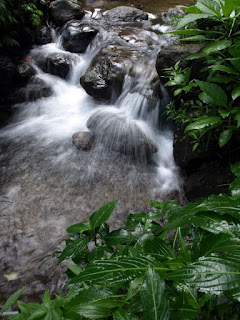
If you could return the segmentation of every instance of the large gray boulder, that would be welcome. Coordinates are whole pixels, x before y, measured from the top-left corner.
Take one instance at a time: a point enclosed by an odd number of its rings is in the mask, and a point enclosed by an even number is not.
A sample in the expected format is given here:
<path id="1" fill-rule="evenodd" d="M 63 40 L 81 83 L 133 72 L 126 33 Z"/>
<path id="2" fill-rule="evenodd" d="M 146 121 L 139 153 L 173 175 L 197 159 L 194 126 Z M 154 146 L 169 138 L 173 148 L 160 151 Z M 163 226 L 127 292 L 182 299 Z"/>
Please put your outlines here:
<path id="1" fill-rule="evenodd" d="M 94 59 L 87 70 L 84 76 L 80 80 L 81 84 L 88 94 L 95 98 L 97 100 L 106 102 L 109 101 L 113 101 L 117 99 L 121 92 L 124 78 L 127 68 L 129 71 L 131 64 L 132 66 L 133 61 L 137 59 L 137 53 L 128 48 L 117 46 L 109 45 L 101 50 Z"/>
<path id="2" fill-rule="evenodd" d="M 68 23 L 64 28 L 61 34 L 62 36 L 62 43 L 65 50 L 76 53 L 81 53 L 85 52 L 87 48 L 90 43 L 94 38 L 98 32 L 99 31 L 95 28 L 85 24 L 81 24 L 81 22 L 76 20 L 73 20 Z"/>
<path id="3" fill-rule="evenodd" d="M 107 149 L 121 153 L 132 157 L 135 159 L 144 160 L 149 159 L 152 154 L 158 151 L 156 144 L 151 139 L 144 131 L 139 123 L 129 118 L 123 113 L 115 109 L 110 110 L 110 108 L 107 110 L 99 110 L 92 115 L 90 117 L 87 122 L 87 126 L 90 130 L 96 141 L 104 145 Z"/>
<path id="4" fill-rule="evenodd" d="M 50 3 L 50 11 L 52 20 L 58 25 L 60 26 L 67 22 L 68 21 L 74 19 L 81 19 L 84 15 L 84 13 L 80 4 L 77 0 L 56 0 Z"/>
<path id="5" fill-rule="evenodd" d="M 131 7 L 125 6 L 120 6 L 118 7 L 117 7 L 107 11 L 104 15 L 104 17 L 107 21 L 116 22 L 133 22 L 137 21 L 148 20 L 148 14 L 145 12 L 139 9 Z"/>
<path id="6" fill-rule="evenodd" d="M 64 79 L 67 78 L 68 75 L 71 70 L 72 65 L 75 61 L 73 57 L 66 53 L 62 52 L 57 52 L 59 53 L 52 53 L 45 57 L 45 56 L 38 55 L 34 57 L 34 59 L 36 63 L 44 72 L 52 74 L 60 77 Z"/>

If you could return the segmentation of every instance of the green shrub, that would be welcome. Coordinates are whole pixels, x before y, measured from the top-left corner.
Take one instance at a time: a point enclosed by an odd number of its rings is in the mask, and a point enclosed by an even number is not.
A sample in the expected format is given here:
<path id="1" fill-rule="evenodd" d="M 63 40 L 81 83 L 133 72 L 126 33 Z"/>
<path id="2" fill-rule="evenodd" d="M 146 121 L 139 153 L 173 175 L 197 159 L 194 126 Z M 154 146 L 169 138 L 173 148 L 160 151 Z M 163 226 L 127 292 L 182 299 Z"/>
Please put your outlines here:
<path id="1" fill-rule="evenodd" d="M 17 40 L 18 36 L 18 32 L 21 32 L 24 25 L 29 25 L 35 28 L 40 26 L 41 24 L 43 14 L 42 11 L 38 10 L 35 4 L 32 3 L 27 0 L 20 0 L 16 1 L 10 0 L 0 0 L 0 31 L 1 33 L 0 48 L 19 46 L 19 44 Z"/>
<path id="2" fill-rule="evenodd" d="M 220 147 L 223 147 L 231 138 L 234 133 L 238 134 L 240 125 L 240 113 L 239 109 L 240 95 L 240 43 L 239 39 L 240 33 L 240 4 L 238 0 L 198 0 L 195 6 L 187 7 L 182 7 L 189 13 L 181 19 L 176 27 L 183 30 L 176 30 L 169 33 L 185 36 L 179 40 L 184 41 L 197 41 L 205 44 L 200 52 L 195 54 L 189 55 L 186 60 L 202 59 L 204 67 L 199 72 L 199 78 L 192 79 L 191 68 L 181 70 L 179 62 L 173 67 L 166 70 L 166 75 L 169 79 L 165 86 L 174 86 L 174 100 L 169 104 L 167 112 L 169 116 L 185 128 L 186 133 L 192 137 L 195 143 L 193 150 L 198 146 L 202 138 L 207 136 L 209 141 L 210 136 L 213 134 L 218 141 Z"/>
<path id="3" fill-rule="evenodd" d="M 106 204 L 90 216 L 86 224 L 80 223 L 70 226 L 66 231 L 72 236 L 66 242 L 66 248 L 61 252 L 55 253 L 59 263 L 67 259 L 67 274 L 70 280 L 68 286 L 69 292 L 58 295 L 52 300 L 46 291 L 41 304 L 33 303 L 24 303 L 18 300 L 22 290 L 10 297 L 3 308 L 5 312 L 16 300 L 20 314 L 7 318 L 13 320 L 52 319 L 56 320 L 103 319 L 146 319 L 150 320 L 185 319 L 211 320 L 238 319 L 240 294 L 240 163 L 231 167 L 232 171 L 237 177 L 230 187 L 231 196 L 224 195 L 212 196 L 206 199 L 199 199 L 194 203 L 190 203 L 183 207 L 178 206 L 175 201 L 164 202 L 150 201 L 151 206 L 155 209 L 148 214 L 144 213 L 130 214 L 124 227 L 110 232 L 106 221 L 112 214 L 118 201 L 113 201 Z M 168 223 L 163 225 L 158 221 L 168 212 Z"/>

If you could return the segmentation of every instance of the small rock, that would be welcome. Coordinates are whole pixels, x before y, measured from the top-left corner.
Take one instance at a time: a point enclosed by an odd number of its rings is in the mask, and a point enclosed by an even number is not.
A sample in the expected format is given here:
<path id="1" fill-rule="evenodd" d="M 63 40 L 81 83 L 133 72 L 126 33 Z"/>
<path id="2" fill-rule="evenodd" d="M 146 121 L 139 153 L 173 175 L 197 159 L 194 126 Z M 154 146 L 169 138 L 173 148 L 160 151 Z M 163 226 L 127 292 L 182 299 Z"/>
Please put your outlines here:
<path id="1" fill-rule="evenodd" d="M 72 137 L 72 141 L 76 148 L 82 150 L 86 151 L 91 149 L 93 145 L 94 141 L 93 135 L 90 132 L 86 131 L 80 131 L 75 133 L 74 133 Z"/>

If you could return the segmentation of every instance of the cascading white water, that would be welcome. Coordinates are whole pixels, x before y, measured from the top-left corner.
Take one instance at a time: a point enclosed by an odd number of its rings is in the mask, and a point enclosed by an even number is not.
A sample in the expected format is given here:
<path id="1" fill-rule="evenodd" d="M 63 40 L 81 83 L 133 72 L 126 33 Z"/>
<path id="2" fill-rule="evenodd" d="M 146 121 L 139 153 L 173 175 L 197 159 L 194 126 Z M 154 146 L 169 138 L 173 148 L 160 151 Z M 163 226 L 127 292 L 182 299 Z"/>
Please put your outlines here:
<path id="1" fill-rule="evenodd" d="M 30 54 L 32 64 L 37 71 L 36 80 L 41 79 L 52 88 L 53 94 L 47 98 L 42 98 L 35 101 L 16 105 L 16 115 L 11 123 L 0 132 L 1 144 L 1 195 L 0 202 L 1 214 L 0 218 L 2 250 L 1 255 L 1 269 L 6 281 L 1 290 L 8 292 L 8 280 L 11 275 L 18 281 L 17 286 L 32 278 L 29 293 L 42 291 L 42 283 L 48 283 L 52 290 L 56 290 L 59 280 L 54 262 L 48 259 L 42 260 L 47 253 L 52 250 L 64 239 L 66 227 L 72 223 L 85 220 L 89 214 L 106 202 L 115 199 L 120 199 L 116 212 L 110 222 L 113 227 L 119 227 L 131 211 L 146 210 L 150 199 L 161 200 L 171 198 L 175 191 L 179 192 L 179 181 L 172 153 L 172 135 L 171 131 L 159 126 L 160 109 L 163 103 L 157 98 L 153 98 L 153 90 L 150 83 L 155 71 L 155 59 L 160 46 L 165 45 L 166 39 L 162 42 L 156 34 L 149 31 L 139 30 L 126 38 L 120 37 L 118 28 L 106 30 L 99 21 L 100 31 L 84 54 L 67 53 L 62 49 L 60 38 L 56 37 L 55 42 L 33 49 Z M 112 43 L 122 43 L 132 48 L 137 47 L 143 51 L 143 58 L 127 67 L 122 92 L 112 105 L 99 104 L 83 90 L 79 80 L 101 48 Z M 78 131 L 86 131 L 88 120 L 97 112 L 102 116 L 102 122 L 97 122 L 96 127 L 100 127 L 103 136 L 90 151 L 78 151 L 72 144 L 72 134 Z M 64 53 L 72 59 L 72 70 L 66 80 L 43 72 L 35 63 L 37 58 L 46 59 L 50 54 Z M 142 156 L 137 147 L 133 159 L 125 152 L 118 152 L 119 144 L 118 140 L 134 147 L 136 135 L 136 128 L 156 145 L 158 150 L 151 158 L 151 163 L 144 161 L 138 161 Z M 164 96 L 161 101 L 168 98 Z"/>

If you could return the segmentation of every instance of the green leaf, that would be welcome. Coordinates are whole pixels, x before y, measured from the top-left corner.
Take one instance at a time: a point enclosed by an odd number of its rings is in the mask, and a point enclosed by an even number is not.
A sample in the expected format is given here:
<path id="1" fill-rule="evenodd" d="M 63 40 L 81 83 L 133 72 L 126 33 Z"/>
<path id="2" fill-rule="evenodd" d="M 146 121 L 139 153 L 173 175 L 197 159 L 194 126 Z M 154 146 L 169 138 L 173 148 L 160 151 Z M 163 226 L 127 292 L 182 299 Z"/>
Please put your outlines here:
<path id="1" fill-rule="evenodd" d="M 81 270 L 82 270 L 78 265 L 74 264 L 67 264 L 67 267 L 76 275 L 80 274 Z"/>
<path id="2" fill-rule="evenodd" d="M 165 241 L 164 241 L 159 237 L 156 237 L 148 239 L 143 243 L 143 249 L 145 254 L 150 254 L 159 255 L 167 258 L 174 258 L 175 256 L 175 254 L 173 250 L 167 245 Z"/>
<path id="3" fill-rule="evenodd" d="M 227 96 L 223 89 L 219 86 L 218 85 L 213 83 L 196 80 L 196 82 L 203 92 L 204 92 L 213 100 L 216 105 L 221 106 L 227 107 Z"/>
<path id="4" fill-rule="evenodd" d="M 143 282 L 141 293 L 141 299 L 143 307 L 144 316 L 145 319 L 154 320 L 169 320 L 170 314 L 169 303 L 164 293 L 165 289 L 165 284 L 163 280 L 161 280 L 159 274 L 153 270 L 149 269 L 146 274 L 144 284 Z"/>
<path id="5" fill-rule="evenodd" d="M 217 64 L 207 67 L 208 69 L 216 71 L 220 71 L 225 72 L 231 74 L 238 75 L 239 73 L 233 69 L 229 67 L 222 65 L 215 65 Z"/>
<path id="6" fill-rule="evenodd" d="M 220 12 L 220 7 L 217 2 L 210 0 L 200 0 L 202 1 L 197 1 L 196 7 L 200 10 L 202 11 L 200 12 L 211 14 L 213 16 L 219 16 Z"/>
<path id="7" fill-rule="evenodd" d="M 188 247 L 184 241 L 181 233 L 181 228 L 178 228 L 178 232 L 179 242 L 180 255 L 183 261 L 188 264 L 189 263 L 191 262 L 191 256 L 190 251 Z"/>
<path id="8" fill-rule="evenodd" d="M 222 147 L 227 144 L 227 142 L 231 139 L 233 131 L 231 130 L 233 129 L 227 129 L 223 131 L 222 131 L 219 137 L 219 141 L 218 142 L 220 147 Z"/>
<path id="9" fill-rule="evenodd" d="M 99 210 L 95 212 L 89 217 L 88 222 L 89 220 L 89 225 L 92 231 L 98 227 L 106 221 L 112 214 L 115 208 L 118 201 L 119 200 L 115 200 L 110 202 L 109 202 L 102 206 Z"/>
<path id="10" fill-rule="evenodd" d="M 238 162 L 236 163 L 231 165 L 230 167 L 231 171 L 234 175 L 238 177 L 239 175 L 240 177 L 240 162 Z"/>
<path id="11" fill-rule="evenodd" d="M 128 282 L 141 275 L 146 272 L 149 266 L 151 267 L 155 266 L 156 262 L 152 257 L 143 256 L 141 257 L 133 257 L 123 258 L 121 257 L 115 260 L 114 259 L 102 260 L 95 260 L 94 263 L 89 264 L 84 271 L 70 281 L 70 284 L 82 282 L 87 282 L 98 284 L 104 284 L 105 279 L 112 284 L 120 282 Z M 161 266 L 157 268 L 160 271 L 169 270 L 165 266 Z"/>
<path id="12" fill-rule="evenodd" d="M 236 88 L 232 91 L 232 99 L 235 100 L 240 96 L 240 86 Z"/>
<path id="13" fill-rule="evenodd" d="M 240 58 L 238 57 L 239 58 L 234 58 L 228 59 L 233 66 L 239 71 L 238 73 L 239 75 L 240 69 Z M 240 47 L 238 50 L 240 51 Z"/>
<path id="14" fill-rule="evenodd" d="M 67 258 L 69 258 L 73 259 L 82 253 L 83 250 L 86 249 L 89 240 L 86 236 L 85 238 L 82 238 L 72 241 L 66 245 L 65 249 L 63 250 L 61 254 L 58 258 L 58 262 L 60 263 L 61 262 Z"/>
<path id="15" fill-rule="evenodd" d="M 185 38 L 180 39 L 181 42 L 188 41 L 203 41 L 210 40 L 212 39 L 208 39 L 206 36 L 202 35 L 195 35 L 197 36 L 193 36 Z"/>
<path id="16" fill-rule="evenodd" d="M 70 311 L 78 314 L 83 316 L 88 319 L 106 319 L 111 315 L 109 309 L 107 308 L 91 305 L 78 305 L 80 306 L 75 306 L 68 310 Z"/>
<path id="17" fill-rule="evenodd" d="M 210 257 L 202 257 L 196 262 L 172 272 L 167 277 L 168 280 L 172 280 L 179 283 L 187 284 L 198 289 L 199 291 L 219 295 L 226 293 L 230 295 L 233 290 L 235 294 L 240 293 L 240 258 L 239 254 L 234 254 L 223 256 L 215 254 Z"/>
<path id="18" fill-rule="evenodd" d="M 46 289 L 43 297 L 43 304 L 47 307 L 49 307 L 51 302 L 51 299 L 49 294 L 47 290 Z"/>
<path id="19" fill-rule="evenodd" d="M 185 131 L 195 130 L 199 130 L 208 127 L 213 127 L 221 124 L 222 122 L 222 121 L 219 117 L 213 116 L 211 117 L 209 117 L 198 119 L 194 122 L 190 124 L 186 127 Z"/>
<path id="20" fill-rule="evenodd" d="M 28 286 L 24 286 L 24 287 L 20 289 L 9 297 L 3 306 L 0 312 L 0 314 L 1 314 L 6 311 L 16 302 L 23 292 L 27 287 Z"/>
<path id="21" fill-rule="evenodd" d="M 185 29 L 183 30 L 175 30 L 167 32 L 165 33 L 168 34 L 184 35 L 186 34 L 187 35 L 202 35 L 204 31 L 199 29 Z"/>
<path id="22" fill-rule="evenodd" d="M 201 52 L 197 52 L 199 53 L 192 54 L 187 56 L 184 60 L 190 60 L 199 59 L 205 57 L 205 53 Z"/>
<path id="23" fill-rule="evenodd" d="M 198 14 L 191 13 L 187 15 L 181 19 L 177 26 L 177 29 L 180 29 L 191 23 L 201 19 L 205 19 L 210 17 L 213 15 L 209 14 L 200 13 Z"/>
<path id="24" fill-rule="evenodd" d="M 225 0 L 222 6 L 223 12 L 225 17 L 229 17 L 233 10 L 235 10 L 236 6 L 240 4 L 239 3 L 238 0 Z"/>
<path id="25" fill-rule="evenodd" d="M 89 228 L 90 227 L 85 224 L 81 223 L 77 223 L 77 224 L 72 225 L 67 228 L 66 231 L 69 233 L 82 233 L 82 232 L 90 230 Z"/>
<path id="26" fill-rule="evenodd" d="M 205 54 L 209 55 L 213 53 L 218 52 L 227 48 L 231 46 L 232 44 L 233 43 L 229 40 L 217 40 L 219 41 L 214 41 L 207 44 L 202 50 Z"/>
<path id="27" fill-rule="evenodd" d="M 126 311 L 126 310 L 118 308 L 119 309 L 116 309 L 113 313 L 114 320 L 132 320 L 136 319 L 135 316 L 134 316 Z"/>
<path id="28" fill-rule="evenodd" d="M 222 118 L 224 119 L 228 117 L 230 113 L 230 112 L 225 109 L 219 109 L 218 111 Z"/>

